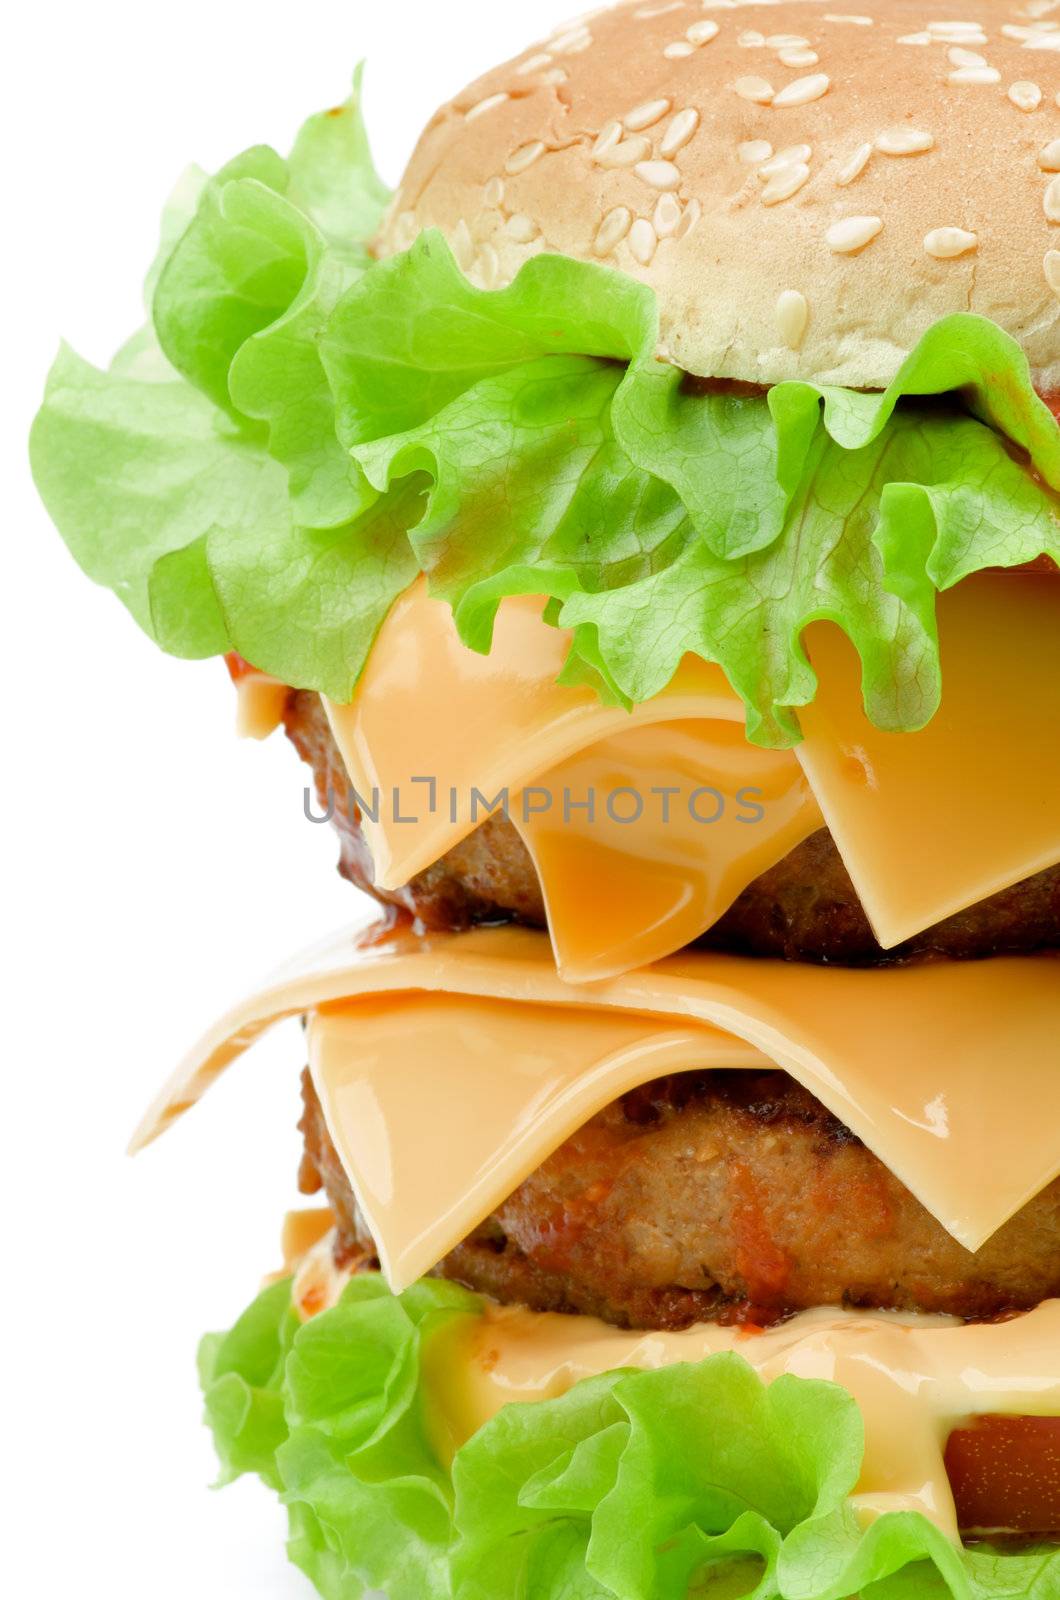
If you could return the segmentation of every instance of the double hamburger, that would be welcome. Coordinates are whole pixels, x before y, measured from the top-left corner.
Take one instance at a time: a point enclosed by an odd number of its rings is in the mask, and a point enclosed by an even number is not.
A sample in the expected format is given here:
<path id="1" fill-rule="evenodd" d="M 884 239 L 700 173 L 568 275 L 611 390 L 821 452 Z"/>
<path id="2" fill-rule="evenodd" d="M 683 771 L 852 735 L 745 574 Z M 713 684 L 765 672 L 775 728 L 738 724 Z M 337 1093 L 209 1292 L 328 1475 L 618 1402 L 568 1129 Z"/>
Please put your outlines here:
<path id="1" fill-rule="evenodd" d="M 150 323 L 102 374 L 64 350 L 53 369 L 32 442 L 39 488 L 75 557 L 171 653 L 226 656 L 246 732 L 284 730 L 312 771 L 306 813 L 339 829 L 342 873 L 381 904 L 377 919 L 294 959 L 216 1024 L 164 1087 L 133 1142 L 149 1143 L 276 1019 L 305 1018 L 300 1189 L 324 1202 L 287 1218 L 283 1268 L 229 1332 L 203 1341 L 200 1371 L 224 1477 L 257 1472 L 288 1504 L 291 1556 L 329 1600 L 385 1589 L 393 1600 L 678 1600 L 687 1595 L 886 1600 L 1060 1595 L 1060 9 L 973 0 L 958 21 L 931 21 L 909 0 L 854 17 L 805 2 L 708 6 L 650 0 L 575 22 L 470 86 L 430 122 L 393 197 L 374 174 L 355 96 L 305 125 L 287 159 L 261 146 L 177 189 L 149 281 Z"/>

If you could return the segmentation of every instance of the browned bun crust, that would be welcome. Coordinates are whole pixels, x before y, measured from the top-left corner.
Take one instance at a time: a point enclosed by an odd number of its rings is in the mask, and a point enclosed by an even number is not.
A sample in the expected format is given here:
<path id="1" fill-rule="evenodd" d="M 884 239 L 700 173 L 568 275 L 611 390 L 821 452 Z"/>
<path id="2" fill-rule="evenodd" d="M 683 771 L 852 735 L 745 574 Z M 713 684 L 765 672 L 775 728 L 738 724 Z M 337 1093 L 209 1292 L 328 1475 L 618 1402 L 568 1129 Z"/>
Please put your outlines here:
<path id="1" fill-rule="evenodd" d="M 1023 344 L 1041 390 L 1060 387 L 1060 56 L 1050 36 L 1060 36 L 1058 0 L 965 0 L 956 23 L 931 23 L 923 0 L 891 0 L 850 16 L 804 0 L 739 5 L 681 0 L 629 0 L 565 28 L 477 80 L 434 116 L 411 159 L 378 245 L 384 255 L 406 247 L 426 226 L 442 228 L 470 279 L 489 288 L 509 282 L 528 257 L 547 250 L 616 267 L 655 288 L 661 315 L 661 352 L 691 373 L 770 384 L 794 376 L 867 388 L 883 388 L 928 326 L 951 312 L 974 311 L 994 320 Z M 761 174 L 767 158 L 802 146 L 781 170 Z"/>

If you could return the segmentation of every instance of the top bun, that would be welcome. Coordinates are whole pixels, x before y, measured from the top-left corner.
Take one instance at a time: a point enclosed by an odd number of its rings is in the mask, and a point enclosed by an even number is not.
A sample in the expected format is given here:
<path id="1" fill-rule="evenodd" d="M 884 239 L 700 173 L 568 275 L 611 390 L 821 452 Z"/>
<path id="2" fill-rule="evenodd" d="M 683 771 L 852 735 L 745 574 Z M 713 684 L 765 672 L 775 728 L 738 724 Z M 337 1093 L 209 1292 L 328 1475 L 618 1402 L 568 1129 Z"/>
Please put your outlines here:
<path id="1" fill-rule="evenodd" d="M 659 298 L 663 355 L 696 375 L 771 384 L 794 376 L 864 388 L 884 388 L 929 325 L 949 313 L 970 310 L 992 319 L 1022 343 L 1042 392 L 1060 388 L 1060 0 L 964 0 L 954 13 L 920 0 L 877 0 L 872 14 L 838 14 L 819 0 L 631 0 L 570 24 L 477 81 L 436 115 L 418 143 L 378 243 L 381 255 L 405 249 L 423 228 L 440 227 L 472 282 L 494 288 L 510 281 L 527 258 L 544 250 L 606 263 L 652 286 Z"/>

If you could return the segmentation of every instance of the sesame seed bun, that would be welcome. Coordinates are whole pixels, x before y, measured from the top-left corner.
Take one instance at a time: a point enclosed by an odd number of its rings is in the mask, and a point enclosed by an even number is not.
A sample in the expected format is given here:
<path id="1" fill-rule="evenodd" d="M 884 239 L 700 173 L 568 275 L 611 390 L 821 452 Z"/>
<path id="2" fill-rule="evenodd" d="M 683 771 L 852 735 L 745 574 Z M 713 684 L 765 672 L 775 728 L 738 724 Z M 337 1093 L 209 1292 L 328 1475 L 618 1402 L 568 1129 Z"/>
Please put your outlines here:
<path id="1" fill-rule="evenodd" d="M 575 22 L 480 79 L 438 112 L 419 141 L 378 244 L 382 255 L 406 248 L 425 227 L 440 227 L 470 279 L 484 288 L 504 285 L 530 256 L 547 250 L 615 267 L 655 288 L 661 311 L 661 353 L 694 374 L 771 384 L 791 376 L 882 389 L 931 322 L 968 309 L 991 318 L 1022 343 L 1042 391 L 1060 389 L 1060 0 L 965 0 L 952 11 L 917 0 L 876 0 L 871 14 L 841 14 L 806 0 L 737 4 L 730 0 L 629 0 Z"/>

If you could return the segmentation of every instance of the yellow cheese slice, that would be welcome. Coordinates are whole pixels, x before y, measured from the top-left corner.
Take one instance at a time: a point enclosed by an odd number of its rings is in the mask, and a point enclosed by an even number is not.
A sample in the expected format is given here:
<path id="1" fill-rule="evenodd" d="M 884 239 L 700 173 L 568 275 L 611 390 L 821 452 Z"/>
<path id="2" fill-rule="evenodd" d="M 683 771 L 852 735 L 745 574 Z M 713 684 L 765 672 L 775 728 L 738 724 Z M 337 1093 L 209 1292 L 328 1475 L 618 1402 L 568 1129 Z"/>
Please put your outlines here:
<path id="1" fill-rule="evenodd" d="M 134 1148 L 148 1142 L 193 1102 L 260 1031 L 281 1016 L 310 1011 L 311 1066 L 332 1135 L 349 1163 L 348 1176 L 397 1283 L 425 1269 L 489 1211 L 583 1119 L 618 1094 L 657 1075 L 661 1062 L 716 1066 L 731 1048 L 733 1066 L 774 1063 L 789 1072 L 862 1139 L 957 1240 L 974 1251 L 1060 1172 L 1060 959 L 1050 955 L 920 964 L 875 970 L 811 967 L 692 951 L 590 986 L 568 984 L 556 972 L 545 936 L 527 930 L 487 928 L 418 940 L 404 932 L 364 948 L 347 934 L 314 951 L 221 1020 L 196 1047 L 149 1111 L 134 1139 Z M 641 1034 L 614 1030 L 616 1014 L 655 1025 Z M 428 1169 L 417 1183 L 396 1184 L 419 1163 Z M 585 1014 L 574 1026 L 559 1020 L 573 1008 Z M 733 1036 L 726 1047 L 699 1028 Z M 424 996 L 444 996 L 446 1005 L 425 1007 Z M 554 1031 L 540 1008 L 556 1013 Z"/>
<path id="2" fill-rule="evenodd" d="M 309 1066 L 333 1142 L 351 1182 L 391 1286 L 399 1290 L 418 1280 L 475 1227 L 562 1142 L 617 1096 L 659 1076 L 696 1068 L 768 1067 L 761 1053 L 740 1039 L 695 1023 L 674 1026 L 636 1013 L 440 993 L 361 1000 L 315 1012 L 309 1022 Z"/>
<path id="3" fill-rule="evenodd" d="M 793 753 L 756 749 L 743 736 L 743 707 L 717 666 L 689 657 L 664 692 L 630 711 L 603 704 L 593 690 L 558 685 L 570 635 L 542 623 L 540 597 L 519 596 L 502 603 L 489 656 L 470 651 L 458 640 L 450 610 L 417 583 L 396 603 L 376 641 L 352 705 L 324 705 L 359 803 L 378 885 L 393 890 L 436 861 L 495 810 L 505 810 L 525 841 L 541 881 L 557 963 L 571 982 L 606 976 L 656 959 L 696 938 L 722 915 L 746 886 L 821 825 L 820 811 Z"/>
<path id="4" fill-rule="evenodd" d="M 719 667 L 688 657 L 666 691 L 632 712 L 603 702 L 591 687 L 564 687 L 556 682 L 569 649 L 570 634 L 543 623 L 541 597 L 511 596 L 499 608 L 490 655 L 472 652 L 459 640 L 448 604 L 430 598 L 421 579 L 395 603 L 377 637 L 352 704 L 323 703 L 354 789 L 364 802 L 362 823 L 380 887 L 394 889 L 434 862 L 486 817 L 489 801 L 506 788 L 511 796 L 571 755 L 607 736 L 643 723 L 694 717 L 743 722 L 743 709 Z"/>
<path id="5" fill-rule="evenodd" d="M 843 634 L 829 624 L 814 624 L 804 642 L 821 684 L 815 701 L 798 713 L 805 737 L 797 752 L 879 942 L 887 949 L 960 910 L 1060 861 L 1060 582 L 1045 574 L 997 573 L 970 578 L 941 598 L 938 609 L 943 685 L 942 707 L 925 729 L 914 734 L 887 734 L 872 726 L 862 710 L 858 658 Z"/>
<path id="6" fill-rule="evenodd" d="M 719 919 L 749 883 L 773 866 L 821 824 L 820 810 L 791 752 L 759 749 L 747 744 L 741 724 L 714 719 L 639 725 L 606 737 L 552 769 L 519 797 L 511 816 L 528 849 L 541 882 L 556 961 L 564 977 L 575 983 L 616 974 L 658 959 L 693 941 Z"/>
<path id="7" fill-rule="evenodd" d="M 807 737 L 795 752 L 760 751 L 745 742 L 742 707 L 719 668 L 688 656 L 666 691 L 630 712 L 603 705 L 591 690 L 557 685 L 570 638 L 541 622 L 539 598 L 518 596 L 502 603 L 490 656 L 479 656 L 459 643 L 449 609 L 417 584 L 396 604 L 382 629 L 353 704 L 325 707 L 355 789 L 367 806 L 362 820 L 380 886 L 394 889 L 429 865 L 505 803 L 539 871 L 557 961 L 571 982 L 604 976 L 660 958 L 710 928 L 746 886 L 826 820 L 879 940 L 888 948 L 1060 859 L 1060 583 L 1047 575 L 983 574 L 940 597 L 939 612 L 944 688 L 942 710 L 916 734 L 882 734 L 863 714 L 856 654 L 840 632 L 829 624 L 813 624 L 805 641 L 820 680 L 818 697 L 799 713 Z M 748 824 L 738 795 L 756 790 L 761 820 Z M 592 821 L 585 806 L 590 790 L 596 796 Z M 693 812 L 688 797 L 704 790 Z"/>

